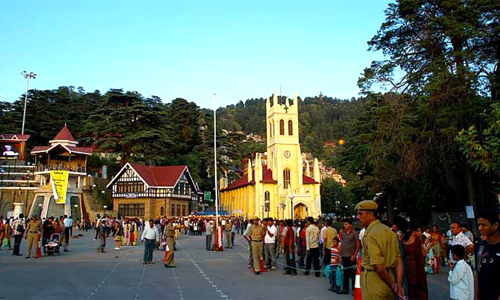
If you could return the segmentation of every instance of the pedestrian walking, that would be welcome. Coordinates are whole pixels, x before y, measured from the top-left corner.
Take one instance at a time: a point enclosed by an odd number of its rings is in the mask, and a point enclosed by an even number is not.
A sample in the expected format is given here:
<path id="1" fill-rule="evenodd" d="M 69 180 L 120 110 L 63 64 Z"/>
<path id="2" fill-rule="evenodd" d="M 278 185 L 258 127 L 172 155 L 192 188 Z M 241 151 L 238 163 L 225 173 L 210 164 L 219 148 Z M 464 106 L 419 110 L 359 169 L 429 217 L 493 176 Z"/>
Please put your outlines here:
<path id="1" fill-rule="evenodd" d="M 291 275 L 293 276 L 297 275 L 297 270 L 295 260 L 295 255 L 296 235 L 295 231 L 293 227 L 293 220 L 287 220 L 286 228 L 284 228 L 283 246 L 285 258 L 285 267 L 283 275 Z"/>
<path id="2" fill-rule="evenodd" d="M 73 223 L 73 219 L 72 221 L 71 217 L 67 217 L 67 215 L 64 215 L 64 222 L 63 220 L 64 226 L 64 231 L 65 239 L 64 248 L 64 252 L 69 252 L 68 247 L 71 236 L 72 229 Z"/>
<path id="3" fill-rule="evenodd" d="M 115 246 L 115 250 L 120 250 L 123 234 L 123 228 L 119 222 L 114 222 L 114 231 L 113 235 L 114 235 Z"/>
<path id="4" fill-rule="evenodd" d="M 310 269 L 312 264 L 314 268 L 316 277 L 320 277 L 319 246 L 319 239 L 320 231 L 312 217 L 307 217 L 307 223 L 308 225 L 306 231 L 306 245 L 307 255 L 306 262 L 305 275 L 309 275 Z"/>
<path id="5" fill-rule="evenodd" d="M 477 271 L 476 280 L 478 289 L 477 294 L 479 300 L 488 299 L 500 299 L 500 284 L 498 284 L 498 278 L 500 278 L 500 221 L 498 215 L 495 211 L 485 211 L 479 214 L 478 223 L 482 238 L 479 244 L 477 254 Z"/>
<path id="6" fill-rule="evenodd" d="M 414 299 L 424 300 L 428 299 L 428 292 L 424 262 L 425 262 L 422 243 L 416 228 L 409 227 L 403 239 L 402 245 L 404 250 L 404 259 L 406 264 L 408 287 L 408 299 Z"/>
<path id="7" fill-rule="evenodd" d="M 453 259 L 456 263 L 451 263 L 448 279 L 450 283 L 450 298 L 456 300 L 474 300 L 474 279 L 472 271 L 469 265 L 464 261 L 465 255 L 465 249 L 460 245 L 454 245 L 451 247 L 451 251 Z"/>
<path id="8" fill-rule="evenodd" d="M 228 248 L 232 249 L 232 226 L 231 219 L 228 218 L 225 223 L 224 226 L 225 235 L 226 239 L 226 248 Z"/>
<path id="9" fill-rule="evenodd" d="M 207 221 L 205 228 L 206 226 L 206 249 L 207 251 L 211 251 L 212 245 L 213 226 L 213 222 L 211 221 L 210 221 L 208 223 Z"/>
<path id="10" fill-rule="evenodd" d="M 175 229 L 173 224 L 174 220 L 173 218 L 168 220 L 168 223 L 165 228 L 164 235 L 166 239 L 168 248 L 169 248 L 169 253 L 166 259 L 164 266 L 168 268 L 175 268 L 174 260 L 175 244 Z"/>
<path id="11" fill-rule="evenodd" d="M 106 220 L 102 220 L 100 223 L 99 227 L 97 228 L 99 237 L 100 239 L 100 245 L 98 249 L 98 252 L 101 253 L 106 253 L 105 249 L 106 245 L 107 230 L 106 227 Z"/>
<path id="12" fill-rule="evenodd" d="M 242 235 L 247 242 L 248 244 L 248 257 L 249 255 L 248 262 L 248 268 L 252 268 L 253 266 L 253 262 L 252 243 L 251 238 L 249 234 L 250 234 L 250 230 L 253 225 L 251 222 L 245 222 L 246 226 L 246 227 Z"/>
<path id="13" fill-rule="evenodd" d="M 14 244 L 13 255 L 17 256 L 21 256 L 20 251 L 20 247 L 22 240 L 23 235 L 25 231 L 25 227 L 24 216 L 23 214 L 20 214 L 18 218 L 15 219 L 13 226 Z"/>
<path id="14" fill-rule="evenodd" d="M 395 233 L 388 227 L 380 222 L 377 218 L 376 213 L 378 206 L 375 201 L 365 200 L 357 204 L 355 208 L 359 221 L 366 229 L 363 236 L 362 261 L 363 272 L 361 278 L 361 288 L 363 300 L 379 300 L 392 299 L 396 296 L 403 300 L 405 296 L 402 279 L 404 270 L 403 262 L 401 256 L 398 239 Z"/>
<path id="15" fill-rule="evenodd" d="M 142 264 L 153 264 L 153 255 L 155 243 L 159 242 L 160 237 L 159 232 L 154 223 L 154 219 L 149 219 L 149 226 L 146 225 L 141 237 L 141 243 L 145 243 L 144 248 L 144 252 Z M 173 252 L 173 249 L 169 250 Z"/>

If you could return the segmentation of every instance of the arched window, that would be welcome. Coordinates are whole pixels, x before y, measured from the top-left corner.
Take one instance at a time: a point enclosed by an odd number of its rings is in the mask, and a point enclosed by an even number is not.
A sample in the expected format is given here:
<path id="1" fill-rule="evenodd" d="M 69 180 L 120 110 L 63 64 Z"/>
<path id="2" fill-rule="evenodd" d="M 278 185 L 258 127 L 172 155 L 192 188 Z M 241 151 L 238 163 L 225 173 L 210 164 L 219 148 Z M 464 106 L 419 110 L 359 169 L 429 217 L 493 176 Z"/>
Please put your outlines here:
<path id="1" fill-rule="evenodd" d="M 294 121 L 290 120 L 288 122 L 288 133 L 289 135 L 293 135 L 293 122 Z"/>
<path id="2" fill-rule="evenodd" d="M 270 193 L 271 192 L 267 191 L 265 193 L 265 211 L 268 212 L 270 211 Z"/>
<path id="3" fill-rule="evenodd" d="M 273 137 L 273 133 L 272 122 L 269 123 L 270 137 Z"/>
<path id="4" fill-rule="evenodd" d="M 164 208 L 162 205 L 160 208 L 160 216 L 165 216 L 165 213 Z"/>
<path id="5" fill-rule="evenodd" d="M 280 120 L 280 135 L 284 135 L 285 134 L 284 121 L 285 120 Z"/>
<path id="6" fill-rule="evenodd" d="M 291 184 L 291 179 L 290 170 L 288 169 L 284 169 L 283 172 L 283 181 L 284 179 L 283 185 L 285 189 L 286 189 L 290 188 Z"/>

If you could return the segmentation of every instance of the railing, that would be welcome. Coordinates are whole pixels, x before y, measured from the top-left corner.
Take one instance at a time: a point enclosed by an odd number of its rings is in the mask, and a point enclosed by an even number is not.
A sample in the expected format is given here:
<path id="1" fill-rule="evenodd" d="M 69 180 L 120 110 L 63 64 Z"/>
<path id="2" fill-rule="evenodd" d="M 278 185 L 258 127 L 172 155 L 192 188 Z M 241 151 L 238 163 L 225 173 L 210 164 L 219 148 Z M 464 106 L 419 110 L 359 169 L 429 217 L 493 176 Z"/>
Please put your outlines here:
<path id="1" fill-rule="evenodd" d="M 36 172 L 42 172 L 54 170 L 64 170 L 72 172 L 86 173 L 86 168 L 81 166 L 74 168 L 76 167 L 69 167 L 65 165 L 37 165 L 35 171 Z"/>

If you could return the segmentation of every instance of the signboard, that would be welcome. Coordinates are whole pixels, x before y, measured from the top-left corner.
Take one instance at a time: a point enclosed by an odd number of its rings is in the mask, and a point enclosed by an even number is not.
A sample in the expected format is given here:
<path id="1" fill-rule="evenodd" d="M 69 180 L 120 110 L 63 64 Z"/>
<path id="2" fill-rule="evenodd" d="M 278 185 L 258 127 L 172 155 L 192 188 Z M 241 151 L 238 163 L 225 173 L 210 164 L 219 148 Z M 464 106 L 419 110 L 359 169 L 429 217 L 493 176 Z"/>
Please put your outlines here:
<path id="1" fill-rule="evenodd" d="M 211 191 L 205 191 L 204 194 L 204 200 L 207 201 L 212 201 L 211 196 Z"/>
<path id="2" fill-rule="evenodd" d="M 51 172 L 50 170 L 51 179 L 53 194 L 57 204 L 65 204 L 66 202 L 66 196 L 68 184 L 69 175 L 69 171 L 57 170 L 52 170 Z"/>
<path id="3" fill-rule="evenodd" d="M 128 193 L 124 195 L 126 199 L 127 198 L 138 198 L 138 195 L 135 193 Z"/>
<path id="4" fill-rule="evenodd" d="M 475 219 L 473 206 L 466 206 L 466 209 L 467 219 Z"/>

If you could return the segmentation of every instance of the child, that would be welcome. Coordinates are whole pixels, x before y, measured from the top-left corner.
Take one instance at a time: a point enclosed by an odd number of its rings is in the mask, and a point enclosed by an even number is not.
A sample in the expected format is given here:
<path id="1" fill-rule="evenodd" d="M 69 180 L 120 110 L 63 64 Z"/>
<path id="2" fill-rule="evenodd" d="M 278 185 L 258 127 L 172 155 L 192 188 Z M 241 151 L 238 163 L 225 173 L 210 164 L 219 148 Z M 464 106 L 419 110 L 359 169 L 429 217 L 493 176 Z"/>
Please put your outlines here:
<path id="1" fill-rule="evenodd" d="M 340 238 L 336 237 L 333 240 L 331 250 L 331 254 L 330 275 L 330 282 L 331 288 L 329 289 L 333 292 L 337 293 L 339 288 L 336 284 L 336 279 L 337 267 L 339 266 L 340 260 L 340 251 L 338 247 L 339 243 L 339 239 Z"/>
<path id="2" fill-rule="evenodd" d="M 469 265 L 464 261 L 465 253 L 465 248 L 460 245 L 453 245 L 451 248 L 452 258 L 457 262 L 454 264 L 450 264 L 450 268 L 448 280 L 450 283 L 450 298 L 460 300 L 474 300 L 474 280 L 472 271 Z"/>

